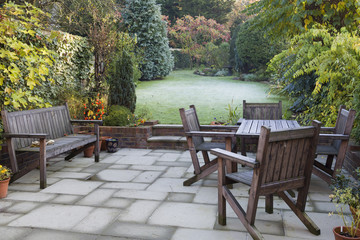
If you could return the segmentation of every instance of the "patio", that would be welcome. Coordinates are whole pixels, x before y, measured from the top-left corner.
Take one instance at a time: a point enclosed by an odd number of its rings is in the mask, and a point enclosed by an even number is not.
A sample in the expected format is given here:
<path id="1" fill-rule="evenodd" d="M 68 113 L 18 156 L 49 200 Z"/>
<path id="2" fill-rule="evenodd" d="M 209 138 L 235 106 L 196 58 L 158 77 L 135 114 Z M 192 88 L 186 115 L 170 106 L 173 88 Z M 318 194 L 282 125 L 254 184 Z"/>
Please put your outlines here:
<path id="1" fill-rule="evenodd" d="M 122 239 L 160 239 L 185 240 L 252 239 L 228 205 L 227 209 L 228 213 L 227 226 L 222 226 L 217 223 L 217 173 L 188 187 L 183 187 L 182 182 L 192 175 L 193 170 L 189 151 L 138 149 L 121 148 L 115 154 L 101 152 L 99 163 L 94 163 L 94 158 L 85 158 L 80 155 L 69 162 L 61 157 L 50 159 L 48 169 L 48 187 L 42 191 L 39 187 L 39 170 L 34 170 L 10 185 L 7 198 L 0 200 L 0 230 L 7 240 L 14 239 L 58 240 L 69 239 L 83 240 Z M 333 239 L 332 227 L 341 225 L 342 221 L 337 215 L 330 217 L 328 213 L 335 210 L 334 204 L 329 201 L 330 190 L 325 182 L 313 175 L 306 210 L 311 219 L 321 228 L 321 236 L 312 235 L 290 210 L 284 202 L 274 197 L 274 213 L 270 215 L 264 212 L 264 198 L 259 204 L 256 225 L 266 239 Z M 246 204 L 249 186 L 237 185 L 233 194 L 240 199 L 241 204 Z"/>

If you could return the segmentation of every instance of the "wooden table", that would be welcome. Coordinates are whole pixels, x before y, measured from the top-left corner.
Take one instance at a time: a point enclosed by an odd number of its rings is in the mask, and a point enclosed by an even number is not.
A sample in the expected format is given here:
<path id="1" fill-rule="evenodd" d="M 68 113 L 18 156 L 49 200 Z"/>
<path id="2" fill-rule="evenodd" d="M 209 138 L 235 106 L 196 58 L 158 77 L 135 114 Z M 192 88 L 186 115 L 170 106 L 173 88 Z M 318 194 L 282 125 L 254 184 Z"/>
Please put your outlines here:
<path id="1" fill-rule="evenodd" d="M 284 129 L 289 129 L 296 128 L 300 127 L 300 126 L 297 121 L 293 120 L 261 120 L 247 119 L 243 119 L 242 122 L 235 135 L 236 136 L 241 138 L 241 153 L 242 155 L 246 155 L 245 144 L 245 139 L 248 138 L 258 139 L 260 134 L 261 126 L 265 126 L 270 127 L 272 131 L 274 131 Z"/>

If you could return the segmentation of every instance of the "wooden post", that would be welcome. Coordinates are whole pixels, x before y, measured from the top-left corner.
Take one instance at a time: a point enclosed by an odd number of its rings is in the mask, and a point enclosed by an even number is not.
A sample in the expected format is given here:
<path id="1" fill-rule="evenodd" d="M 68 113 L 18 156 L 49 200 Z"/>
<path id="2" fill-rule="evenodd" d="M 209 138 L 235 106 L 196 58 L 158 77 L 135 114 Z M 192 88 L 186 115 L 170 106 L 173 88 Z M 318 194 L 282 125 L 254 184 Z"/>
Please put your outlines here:
<path id="1" fill-rule="evenodd" d="M 40 163 L 39 162 L 40 168 L 40 188 L 42 189 L 46 188 L 47 184 L 46 177 L 46 138 L 40 138 L 40 159 L 39 157 Z"/>

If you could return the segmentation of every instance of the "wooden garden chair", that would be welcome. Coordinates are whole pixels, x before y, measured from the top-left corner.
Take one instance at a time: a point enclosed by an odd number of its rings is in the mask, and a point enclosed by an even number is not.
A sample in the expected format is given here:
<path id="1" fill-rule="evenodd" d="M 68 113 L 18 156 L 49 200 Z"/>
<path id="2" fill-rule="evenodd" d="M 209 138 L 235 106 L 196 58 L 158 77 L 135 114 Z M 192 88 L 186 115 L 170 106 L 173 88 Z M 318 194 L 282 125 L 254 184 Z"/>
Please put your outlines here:
<path id="1" fill-rule="evenodd" d="M 315 159 L 313 173 L 318 176 L 325 181 L 330 184 L 332 179 L 336 177 L 337 171 L 341 169 L 344 162 L 345 157 L 350 137 L 350 135 L 353 125 L 355 117 L 355 110 L 346 110 L 344 105 L 340 106 L 340 107 L 335 127 L 322 127 L 321 130 L 323 132 L 331 132 L 329 133 L 320 133 L 320 142 L 316 150 L 316 155 L 327 155 L 327 159 L 325 163 L 322 163 L 316 160 Z M 335 165 L 333 163 L 334 157 L 336 157 Z M 325 144 L 320 143 L 325 141 Z"/>
<path id="2" fill-rule="evenodd" d="M 240 118 L 237 123 L 239 125 L 241 124 L 243 119 L 269 120 L 275 120 L 282 119 L 282 100 L 277 103 L 247 103 L 246 100 L 243 100 L 243 118 Z M 246 155 L 246 143 L 251 144 L 257 144 L 251 139 L 247 139 L 243 137 L 240 137 L 241 149 L 242 154 Z"/>
<path id="3" fill-rule="evenodd" d="M 243 100 L 243 116 L 244 117 L 240 119 L 239 118 L 238 124 L 241 124 L 242 119 L 244 118 L 247 119 L 252 119 L 271 120 L 275 120 L 282 119 L 282 102 L 280 101 L 277 103 L 247 103 L 246 100 Z"/>
<path id="4" fill-rule="evenodd" d="M 259 196 L 266 196 L 265 211 L 272 214 L 273 206 L 273 194 L 276 194 L 285 201 L 285 202 L 312 234 L 319 235 L 321 231 L 305 212 L 305 207 L 315 155 L 315 151 L 320 129 L 320 122 L 314 121 L 312 126 L 286 130 L 272 131 L 264 125 L 261 129 L 261 133 L 258 144 L 256 159 L 218 149 L 211 150 L 211 153 L 218 156 L 218 218 L 219 224 L 226 225 L 226 201 L 227 201 L 249 233 L 255 239 L 264 239 L 261 234 L 255 226 L 255 220 Z M 227 184 L 232 184 L 238 182 L 250 185 L 249 197 L 246 213 L 229 189 Z M 230 161 L 250 167 L 254 170 L 225 174 L 224 161 Z M 293 200 L 287 191 L 296 189 L 298 193 L 296 201 Z"/>
<path id="5" fill-rule="evenodd" d="M 183 108 L 179 109 L 182 122 L 186 137 L 188 146 L 192 160 L 195 175 L 187 180 L 182 184 L 185 186 L 189 186 L 199 180 L 207 176 L 217 170 L 217 159 L 210 160 L 208 153 L 209 149 L 216 148 L 225 149 L 229 151 L 236 151 L 236 140 L 234 136 L 236 129 L 237 131 L 238 126 L 207 125 L 200 125 L 196 111 L 195 106 L 191 105 L 187 111 Z M 208 142 L 204 141 L 204 137 L 216 137 L 225 138 L 224 142 Z M 203 165 L 201 164 L 197 155 L 197 154 L 201 150 L 204 161 Z M 233 164 L 232 166 L 228 166 L 228 171 L 231 172 L 236 171 Z M 226 130 L 227 132 L 223 131 Z"/>

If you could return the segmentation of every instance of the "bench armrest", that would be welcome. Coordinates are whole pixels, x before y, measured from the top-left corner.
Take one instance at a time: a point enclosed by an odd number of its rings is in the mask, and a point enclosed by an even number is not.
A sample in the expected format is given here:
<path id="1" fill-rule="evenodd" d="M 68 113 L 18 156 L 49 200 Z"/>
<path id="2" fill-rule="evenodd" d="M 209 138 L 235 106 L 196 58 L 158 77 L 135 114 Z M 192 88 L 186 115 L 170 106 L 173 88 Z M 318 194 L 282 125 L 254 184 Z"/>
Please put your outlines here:
<path id="1" fill-rule="evenodd" d="M 34 138 L 45 139 L 48 135 L 49 134 L 43 133 L 5 133 L 2 135 L 6 138 Z"/>
<path id="2" fill-rule="evenodd" d="M 103 121 L 101 120 L 71 120 L 70 119 L 71 123 L 79 123 L 90 124 L 94 123 L 92 124 L 97 124 L 102 125 Z"/>
<path id="3" fill-rule="evenodd" d="M 191 136 L 208 137 L 225 137 L 225 138 L 229 137 L 233 137 L 235 136 L 235 132 L 214 132 L 196 131 L 193 131 L 189 132 L 185 132 L 186 137 L 187 136 Z"/>
<path id="4" fill-rule="evenodd" d="M 235 153 L 224 150 L 222 149 L 216 148 L 210 150 L 210 153 L 219 157 L 223 159 L 238 163 L 255 169 L 256 167 L 257 169 L 260 165 L 261 164 L 254 159 Z"/>
<path id="5" fill-rule="evenodd" d="M 200 125 L 200 130 L 210 131 L 213 130 L 223 130 L 234 131 L 238 131 L 236 130 L 240 127 L 239 126 L 233 125 Z"/>
<path id="6" fill-rule="evenodd" d="M 350 135 L 338 134 L 320 134 L 319 136 L 319 140 L 348 140 L 350 139 Z"/>

